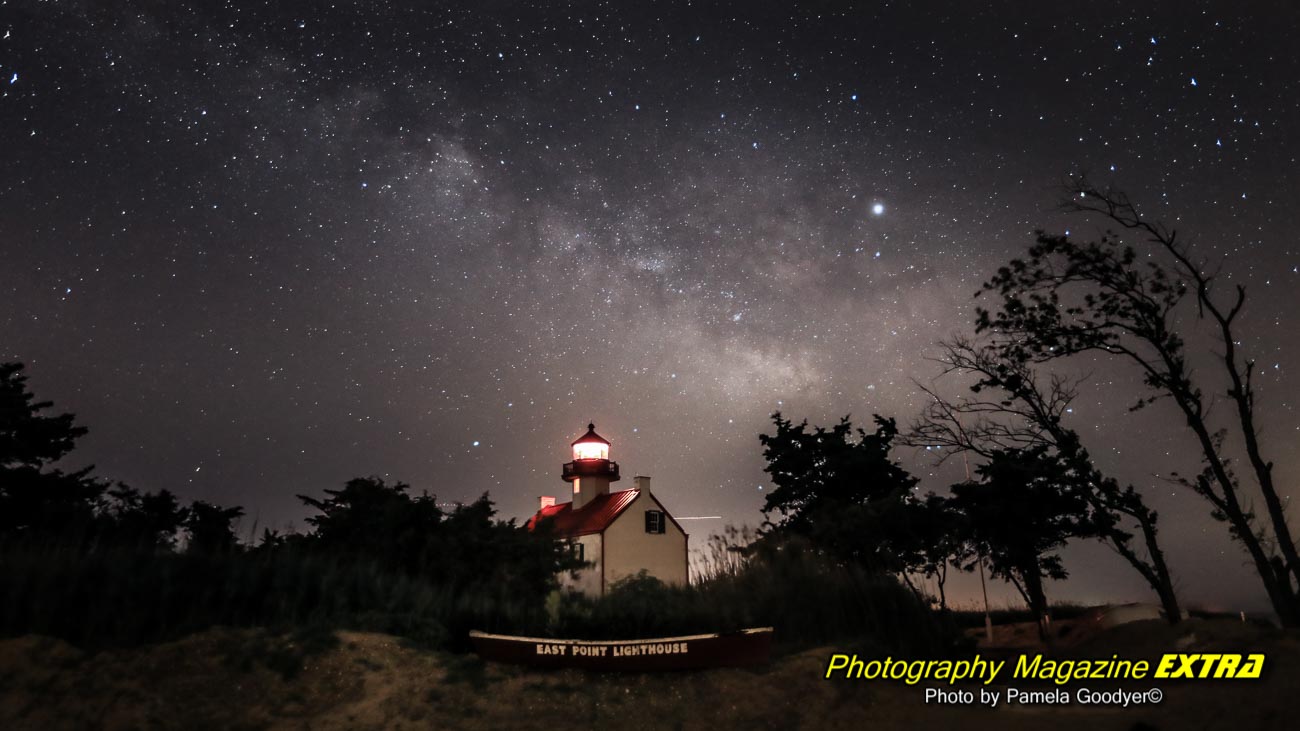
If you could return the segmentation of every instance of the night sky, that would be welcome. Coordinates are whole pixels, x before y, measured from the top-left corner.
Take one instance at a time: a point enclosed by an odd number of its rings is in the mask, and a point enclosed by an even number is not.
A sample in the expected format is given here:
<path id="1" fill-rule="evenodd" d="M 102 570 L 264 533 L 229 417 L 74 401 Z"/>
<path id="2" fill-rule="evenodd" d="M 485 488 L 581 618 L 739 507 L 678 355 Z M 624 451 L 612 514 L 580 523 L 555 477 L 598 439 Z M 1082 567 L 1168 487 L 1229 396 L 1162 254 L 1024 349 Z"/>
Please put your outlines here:
<path id="1" fill-rule="evenodd" d="M 530 514 L 539 495 L 567 495 L 558 474 L 569 444 L 593 419 L 627 474 L 652 474 L 655 492 L 677 516 L 722 516 L 687 524 L 695 542 L 726 524 L 757 523 L 765 485 L 758 437 L 773 410 L 817 423 L 881 413 L 908 423 L 923 403 L 911 379 L 931 380 L 936 339 L 971 329 L 978 285 L 1043 228 L 1091 236 L 1099 222 L 1055 212 L 1062 178 L 1079 170 L 1126 189 L 1151 214 L 1179 227 L 1228 279 L 1250 286 L 1244 345 L 1257 357 L 1265 435 L 1285 495 L 1300 475 L 1296 316 L 1300 303 L 1300 52 L 1300 13 L 1288 3 L 1069 4 L 897 3 L 553 3 L 542 9 L 482 0 L 457 7 L 422 3 L 60 2 L 0 2 L 0 359 L 27 362 L 33 388 L 92 429 L 72 461 L 135 486 L 246 507 L 245 532 L 303 524 L 297 493 L 317 493 L 357 475 L 379 474 L 455 502 L 490 492 L 505 517 Z M 1072 422 L 1103 467 L 1143 487 L 1159 510 L 1178 586 L 1190 601 L 1232 609 L 1263 604 L 1257 580 L 1202 502 L 1163 481 L 1169 470 L 1196 472 L 1200 460 L 1170 405 L 1128 414 L 1140 384 L 1120 363 L 1079 363 L 1091 375 Z M 1141 582 L 1101 545 L 1083 545 L 1066 555 L 1076 581 L 1048 588 L 1055 599 L 1147 598 Z M 960 459 L 934 469 L 932 453 L 898 453 L 931 490 L 961 478 Z"/>

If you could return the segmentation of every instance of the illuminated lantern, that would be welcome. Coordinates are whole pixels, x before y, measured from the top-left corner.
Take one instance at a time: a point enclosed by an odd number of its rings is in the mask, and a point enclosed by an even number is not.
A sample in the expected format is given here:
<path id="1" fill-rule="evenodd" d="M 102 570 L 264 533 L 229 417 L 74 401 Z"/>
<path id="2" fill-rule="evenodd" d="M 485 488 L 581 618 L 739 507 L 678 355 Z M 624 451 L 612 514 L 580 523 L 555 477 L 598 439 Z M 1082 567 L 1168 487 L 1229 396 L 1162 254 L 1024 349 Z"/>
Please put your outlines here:
<path id="1" fill-rule="evenodd" d="M 572 443 L 574 461 L 589 460 L 609 460 L 610 442 L 594 432 L 594 423 L 588 425 L 588 432 Z"/>
<path id="2" fill-rule="evenodd" d="M 575 509 L 580 508 L 599 495 L 608 494 L 610 483 L 620 480 L 619 465 L 609 459 L 610 442 L 596 433 L 593 424 L 588 424 L 588 432 L 572 443 L 573 461 L 563 465 L 562 479 L 573 484 L 573 505 Z"/>

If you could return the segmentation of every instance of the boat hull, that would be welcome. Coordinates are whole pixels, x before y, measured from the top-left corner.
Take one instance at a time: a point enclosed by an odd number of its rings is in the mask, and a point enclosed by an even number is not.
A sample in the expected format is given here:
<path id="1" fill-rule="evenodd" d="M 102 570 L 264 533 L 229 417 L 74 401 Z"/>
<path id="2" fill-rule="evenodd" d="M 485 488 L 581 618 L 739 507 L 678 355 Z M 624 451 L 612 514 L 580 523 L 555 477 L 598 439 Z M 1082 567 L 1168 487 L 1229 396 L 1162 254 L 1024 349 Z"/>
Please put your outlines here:
<path id="1" fill-rule="evenodd" d="M 769 660 L 773 629 L 769 627 L 743 630 L 736 632 L 634 640 L 596 641 L 519 637 L 471 631 L 470 638 L 478 655 L 485 660 L 547 668 L 573 668 L 600 671 L 648 672 L 746 666 L 765 663 Z"/>

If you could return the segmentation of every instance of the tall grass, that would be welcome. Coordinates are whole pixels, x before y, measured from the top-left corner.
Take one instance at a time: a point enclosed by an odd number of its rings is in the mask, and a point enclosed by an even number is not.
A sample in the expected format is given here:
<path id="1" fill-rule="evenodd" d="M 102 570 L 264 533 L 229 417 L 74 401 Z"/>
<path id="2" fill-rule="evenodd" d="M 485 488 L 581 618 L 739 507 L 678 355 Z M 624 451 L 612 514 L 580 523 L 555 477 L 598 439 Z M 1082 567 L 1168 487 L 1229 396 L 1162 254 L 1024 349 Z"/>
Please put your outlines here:
<path id="1" fill-rule="evenodd" d="M 889 651 L 929 652 L 941 650 L 953 635 L 945 624 L 893 578 L 832 562 L 795 545 L 758 556 L 746 556 L 737 551 L 745 536 L 734 534 L 715 543 L 716 558 L 692 586 L 670 587 L 645 576 L 626 581 L 599 599 L 555 593 L 549 601 L 520 595 L 504 584 L 484 583 L 451 588 L 367 562 L 296 551 L 249 551 L 210 555 L 116 549 L 87 552 L 64 548 L 6 547 L 0 554 L 0 634 L 9 636 L 33 633 L 59 637 L 86 648 L 138 645 L 171 639 L 214 626 L 261 627 L 287 632 L 308 629 L 351 629 L 392 633 L 426 648 L 465 650 L 470 629 L 516 634 L 595 639 L 620 639 L 735 630 L 755 626 L 775 626 L 779 643 L 790 648 L 849 641 Z"/>
<path id="2" fill-rule="evenodd" d="M 543 629 L 546 621 L 545 608 L 491 587 L 452 590 L 371 564 L 296 553 L 210 555 L 158 554 L 112 551 L 78 554 L 72 551 L 8 550 L 0 558 L 0 634 L 8 636 L 33 633 L 59 637 L 84 647 L 128 646 L 171 639 L 214 626 L 255 626 L 287 631 L 310 627 L 366 630 L 397 634 L 426 647 L 460 648 L 470 627 Z"/>
<path id="3" fill-rule="evenodd" d="M 788 544 L 780 549 L 751 556 L 737 550 L 745 543 L 745 535 L 733 532 L 713 540 L 705 558 L 696 562 L 699 580 L 687 587 L 671 587 L 645 576 L 633 577 L 613 586 L 607 595 L 598 601 L 569 594 L 553 609 L 551 631 L 555 636 L 591 639 L 614 639 L 726 631 L 763 626 L 774 626 L 778 643 L 788 649 L 847 642 L 882 651 L 937 653 L 949 646 L 956 635 L 950 626 L 892 577 L 831 561 L 798 544 Z"/>

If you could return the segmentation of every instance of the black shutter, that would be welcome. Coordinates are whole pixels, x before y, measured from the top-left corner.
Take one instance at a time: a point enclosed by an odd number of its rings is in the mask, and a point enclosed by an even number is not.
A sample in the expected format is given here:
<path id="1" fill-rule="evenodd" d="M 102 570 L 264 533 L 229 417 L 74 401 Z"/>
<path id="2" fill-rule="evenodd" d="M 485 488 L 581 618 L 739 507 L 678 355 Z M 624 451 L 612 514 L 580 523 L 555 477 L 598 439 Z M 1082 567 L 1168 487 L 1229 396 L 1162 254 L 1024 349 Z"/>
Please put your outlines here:
<path id="1" fill-rule="evenodd" d="M 649 510 L 645 512 L 645 532 L 652 534 L 664 534 L 666 521 L 664 512 L 660 511 Z"/>
<path id="2" fill-rule="evenodd" d="M 658 519 L 658 534 L 664 534 L 666 530 L 666 514 L 661 511 L 657 511 Z"/>

